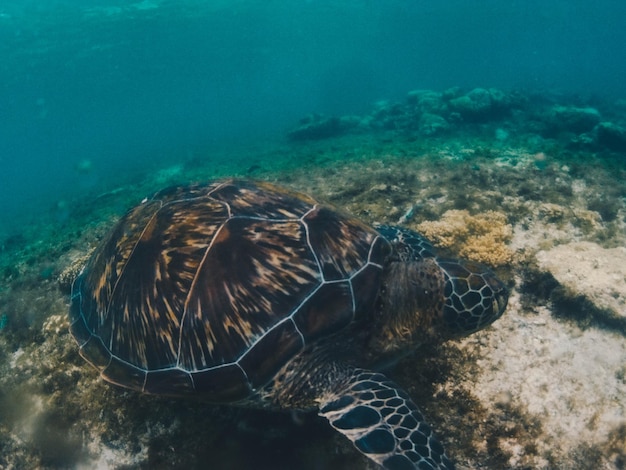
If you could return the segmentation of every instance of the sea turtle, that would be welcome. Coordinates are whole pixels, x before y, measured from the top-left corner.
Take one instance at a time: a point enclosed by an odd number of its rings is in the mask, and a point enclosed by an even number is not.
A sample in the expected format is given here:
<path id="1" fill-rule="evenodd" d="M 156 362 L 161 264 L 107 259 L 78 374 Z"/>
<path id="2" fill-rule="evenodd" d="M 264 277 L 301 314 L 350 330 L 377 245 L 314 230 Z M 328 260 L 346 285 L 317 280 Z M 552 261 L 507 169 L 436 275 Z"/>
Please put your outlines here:
<path id="1" fill-rule="evenodd" d="M 309 197 L 264 182 L 230 179 L 162 190 L 127 213 L 96 250 L 73 284 L 70 311 L 71 331 L 80 348 L 80 354 L 98 369 L 106 381 L 141 392 L 174 396 L 193 396 L 206 401 L 283 410 L 315 409 L 366 456 L 386 468 L 449 469 L 453 466 L 409 395 L 378 371 L 427 341 L 437 341 L 474 332 L 492 323 L 504 312 L 508 290 L 490 271 L 474 263 L 437 258 L 431 245 L 418 234 L 405 228 L 382 226 L 375 229 Z"/>

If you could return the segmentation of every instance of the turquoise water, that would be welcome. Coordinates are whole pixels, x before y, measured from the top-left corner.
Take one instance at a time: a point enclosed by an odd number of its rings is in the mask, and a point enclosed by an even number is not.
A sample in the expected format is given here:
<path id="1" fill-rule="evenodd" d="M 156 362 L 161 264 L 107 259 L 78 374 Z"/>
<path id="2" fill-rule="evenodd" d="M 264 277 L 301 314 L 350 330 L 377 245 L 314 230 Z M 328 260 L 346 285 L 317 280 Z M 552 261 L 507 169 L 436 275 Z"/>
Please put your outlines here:
<path id="1" fill-rule="evenodd" d="M 112 188 L 120 178 L 199 156 L 210 159 L 212 150 L 236 143 L 279 138 L 302 116 L 310 113 L 347 114 L 364 112 L 376 101 L 398 99 L 414 88 L 442 90 L 452 86 L 513 88 L 623 97 L 626 56 L 626 4 L 617 0 L 591 2 L 541 1 L 394 1 L 353 0 L 342 2 L 323 0 L 297 1 L 181 1 L 147 0 L 140 2 L 4 0 L 0 6 L 0 222 L 2 228 L 25 212 L 36 212 L 93 189 Z"/>
<path id="2" fill-rule="evenodd" d="M 230 176 L 268 180 L 307 193 L 369 224 L 399 224 L 425 234 L 443 252 L 490 265 L 512 290 L 508 310 L 492 327 L 463 342 L 427 348 L 402 360 L 387 372 L 417 402 L 453 460 L 464 468 L 625 468 L 626 392 L 625 293 L 626 194 L 626 3 L 619 1 L 426 1 L 146 0 L 134 2 L 85 0 L 2 0 L 0 8 L 0 468 L 93 468 L 340 469 L 369 468 L 365 458 L 315 414 L 295 415 L 222 407 L 133 393 L 105 384 L 81 357 L 67 327 L 70 285 L 86 258 L 124 212 L 164 186 Z"/>

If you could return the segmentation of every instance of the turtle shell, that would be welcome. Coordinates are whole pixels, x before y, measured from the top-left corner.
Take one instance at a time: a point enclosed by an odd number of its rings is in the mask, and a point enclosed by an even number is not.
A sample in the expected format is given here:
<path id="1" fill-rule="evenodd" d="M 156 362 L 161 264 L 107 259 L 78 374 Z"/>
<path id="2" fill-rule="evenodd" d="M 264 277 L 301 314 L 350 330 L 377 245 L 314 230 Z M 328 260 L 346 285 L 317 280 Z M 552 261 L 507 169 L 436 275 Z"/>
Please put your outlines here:
<path id="1" fill-rule="evenodd" d="M 373 308 L 378 290 L 383 262 L 389 251 L 389 243 L 371 228 L 307 197 L 269 184 L 242 180 L 226 180 L 203 185 L 170 188 L 159 192 L 128 212 L 96 250 L 73 285 L 70 310 L 71 330 L 80 347 L 81 355 L 100 370 L 106 381 L 143 392 L 170 395 L 201 395 L 206 400 L 219 402 L 242 400 L 267 383 L 292 358 L 319 339 L 338 332 Z"/>

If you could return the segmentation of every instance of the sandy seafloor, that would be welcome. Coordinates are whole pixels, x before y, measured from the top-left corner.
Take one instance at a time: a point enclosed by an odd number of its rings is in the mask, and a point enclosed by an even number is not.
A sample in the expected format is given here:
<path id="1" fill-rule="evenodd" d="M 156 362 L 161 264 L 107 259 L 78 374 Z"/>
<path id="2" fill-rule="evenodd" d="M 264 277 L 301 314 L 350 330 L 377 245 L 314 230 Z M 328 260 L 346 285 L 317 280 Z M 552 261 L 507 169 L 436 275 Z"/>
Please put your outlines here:
<path id="1" fill-rule="evenodd" d="M 1 241 L 0 266 L 0 469 L 81 468 L 343 469 L 374 468 L 314 413 L 299 416 L 231 408 L 137 394 L 109 386 L 82 360 L 68 331 L 68 285 L 71 274 L 121 214 L 146 196 L 167 185 L 226 176 L 242 176 L 277 182 L 310 194 L 369 223 L 402 223 L 427 235 L 446 253 L 457 253 L 490 264 L 512 289 L 507 313 L 491 327 L 465 339 L 416 352 L 386 372 L 413 396 L 459 469 L 626 469 L 626 152 L 618 139 L 601 140 L 599 122 L 623 127 L 624 103 L 600 103 L 555 96 L 490 114 L 466 116 L 455 124 L 451 113 L 443 129 L 411 125 L 405 108 L 382 102 L 359 126 L 310 139 L 305 135 L 199 156 L 128 181 L 124 180 L 61 205 L 68 215 L 61 224 L 43 211 Z M 563 109 L 591 122 L 560 126 Z M 421 102 L 413 93 L 407 103 Z"/>

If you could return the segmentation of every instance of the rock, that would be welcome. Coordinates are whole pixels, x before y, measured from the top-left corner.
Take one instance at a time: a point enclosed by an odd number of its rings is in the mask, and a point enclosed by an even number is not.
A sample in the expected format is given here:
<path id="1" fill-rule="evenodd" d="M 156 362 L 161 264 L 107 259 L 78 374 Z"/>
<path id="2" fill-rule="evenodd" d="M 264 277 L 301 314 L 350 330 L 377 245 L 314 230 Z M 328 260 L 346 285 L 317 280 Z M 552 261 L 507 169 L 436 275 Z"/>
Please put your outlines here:
<path id="1" fill-rule="evenodd" d="M 418 104 L 421 99 L 423 95 L 433 93 L 429 90 L 411 90 L 407 95 L 407 103 L 412 104 Z"/>
<path id="2" fill-rule="evenodd" d="M 476 88 L 464 95 L 450 100 L 449 105 L 452 110 L 458 112 L 465 120 L 472 121 L 481 121 L 494 119 L 499 117 L 508 110 L 510 103 L 505 93 L 496 89 L 490 89 Z"/>
<path id="3" fill-rule="evenodd" d="M 434 91 L 426 90 L 417 90 L 409 92 L 407 99 L 407 103 L 413 106 L 415 111 L 419 113 L 429 113 L 433 114 L 444 115 L 448 112 L 448 108 L 447 104 L 444 100 L 442 94 Z"/>
<path id="4" fill-rule="evenodd" d="M 585 301 L 590 302 L 596 309 L 595 315 L 599 316 L 598 320 L 603 321 L 615 319 L 622 321 L 626 320 L 626 248 L 622 247 L 606 249 L 594 243 L 588 242 L 576 242 L 557 246 L 546 251 L 537 252 L 537 258 L 540 268 L 550 273 L 560 285 L 565 288 L 566 292 L 560 294 L 561 301 L 565 295 L 571 301 L 583 305 Z"/>
<path id="5" fill-rule="evenodd" d="M 367 116 L 365 120 L 371 128 L 376 129 L 396 130 L 401 129 L 405 130 L 409 129 L 413 129 L 417 127 L 419 112 L 413 107 L 415 105 L 384 101 L 380 101 L 375 103 L 373 112 Z"/>
<path id="6" fill-rule="evenodd" d="M 487 114 L 491 108 L 491 99 L 487 90 L 478 88 L 465 95 L 451 100 L 450 102 L 451 108 L 459 112 L 463 116 L 468 116 L 472 117 Z"/>
<path id="7" fill-rule="evenodd" d="M 463 95 L 461 87 L 455 86 L 457 87 L 452 87 L 445 90 L 442 94 L 442 98 L 447 101 L 448 101 Z"/>
<path id="8" fill-rule="evenodd" d="M 450 129 L 450 124 L 446 120 L 446 119 L 436 114 L 429 113 L 425 113 L 421 115 L 419 122 L 419 131 L 421 134 L 429 136 L 439 134 L 440 134 Z"/>
<path id="9" fill-rule="evenodd" d="M 342 117 L 325 117 L 318 115 L 313 115 L 303 118 L 300 122 L 300 126 L 288 133 L 288 138 L 295 141 L 324 139 L 334 137 L 345 134 L 351 129 L 359 125 L 359 119 L 350 116 Z"/>
<path id="10" fill-rule="evenodd" d="M 626 405 L 623 399 L 626 350 L 623 334 L 608 332 L 600 328 L 579 329 L 554 317 L 548 308 L 538 307 L 532 315 L 519 315 L 514 298 L 506 315 L 489 332 L 486 340 L 492 349 L 482 351 L 482 372 L 471 376 L 471 391 L 479 397 L 486 408 L 502 407 L 529 438 L 526 442 L 505 433 L 494 439 L 509 458 L 507 465 L 492 466 L 486 464 L 484 468 L 537 469 L 575 468 L 620 469 L 624 448 L 623 431 L 625 425 Z"/>
<path id="11" fill-rule="evenodd" d="M 590 131 L 600 122 L 600 113 L 594 108 L 589 107 L 559 106 L 554 106 L 544 115 L 544 120 L 548 128 L 548 132 L 570 132 L 578 134 Z"/>
<path id="12" fill-rule="evenodd" d="M 601 122 L 594 128 L 595 140 L 598 146 L 609 148 L 608 149 L 620 152 L 626 152 L 626 129 L 610 122 Z"/>

